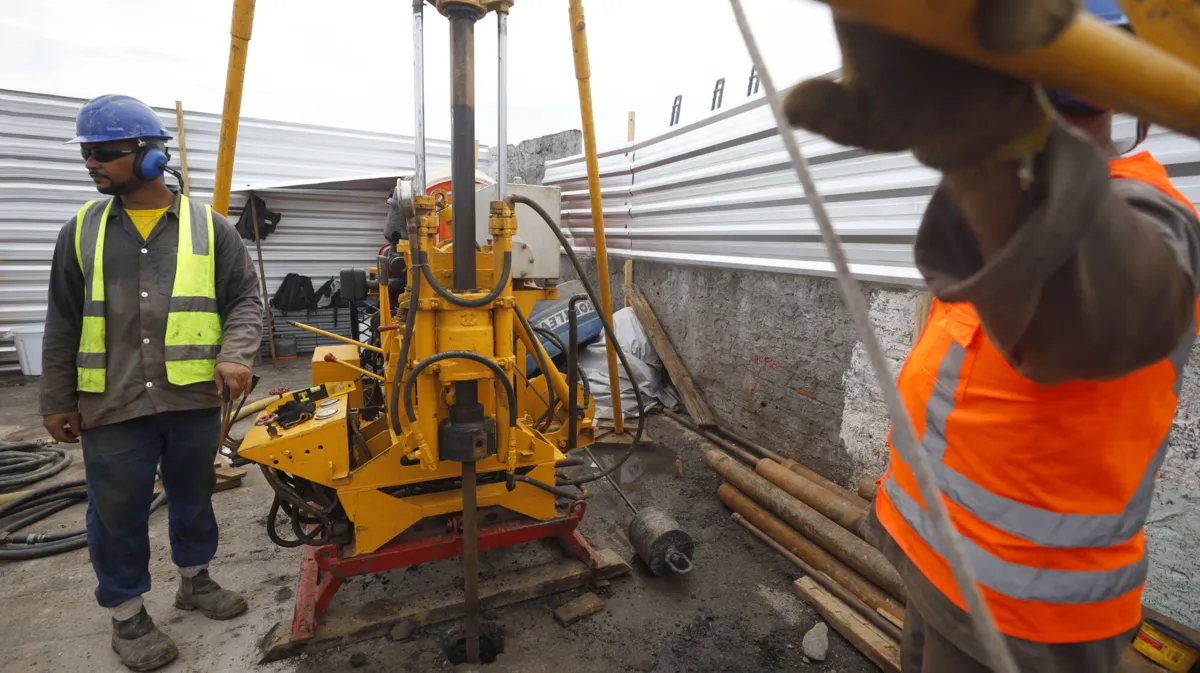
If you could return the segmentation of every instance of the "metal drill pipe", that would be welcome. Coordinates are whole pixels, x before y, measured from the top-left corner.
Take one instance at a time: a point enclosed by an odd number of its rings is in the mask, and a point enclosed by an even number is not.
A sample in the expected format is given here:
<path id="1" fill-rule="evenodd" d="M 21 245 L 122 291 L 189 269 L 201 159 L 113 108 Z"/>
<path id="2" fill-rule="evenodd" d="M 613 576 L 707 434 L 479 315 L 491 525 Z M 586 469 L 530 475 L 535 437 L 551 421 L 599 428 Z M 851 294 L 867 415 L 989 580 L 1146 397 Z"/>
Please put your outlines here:
<path id="1" fill-rule="evenodd" d="M 877 384 L 883 393 L 893 423 L 892 444 L 912 470 L 935 531 L 938 550 L 948 563 L 971 616 L 975 633 L 993 669 L 998 673 L 1019 673 L 1016 661 L 999 631 L 984 599 L 973 569 L 960 542 L 960 536 L 950 519 L 928 456 L 920 445 L 870 317 L 866 298 L 850 269 L 844 249 L 796 139 L 784 116 L 781 99 L 749 26 L 740 0 L 730 0 L 735 19 L 762 84 L 780 136 L 804 191 L 834 267 L 840 290 L 861 341 L 868 355 Z M 927 8 L 922 5 L 913 12 L 917 22 L 938 23 L 948 11 L 943 8 L 933 11 L 918 11 Z M 864 10 L 876 6 L 876 0 L 852 0 Z M 900 2 L 877 3 L 895 10 Z M 1077 26 L 1088 16 L 1081 14 L 1072 25 Z"/>
<path id="2" fill-rule="evenodd" d="M 722 427 L 717 426 L 716 431 L 733 442 L 758 453 L 763 456 L 781 463 L 785 460 L 781 455 L 774 452 L 759 444 L 738 435 Z"/>
<path id="3" fill-rule="evenodd" d="M 761 459 L 713 434 L 696 426 L 671 410 L 663 410 L 664 416 L 684 428 L 700 436 L 720 448 L 737 457 L 752 466 L 756 465 Z"/>
<path id="4" fill-rule="evenodd" d="M 256 0 L 235 0 L 232 17 L 230 49 L 227 69 L 225 94 L 219 138 L 217 164 L 213 191 L 212 208 L 223 215 L 228 215 L 233 171 L 248 48 L 251 37 Z"/>
<path id="5" fill-rule="evenodd" d="M 597 150 L 593 116 L 586 28 L 582 0 L 570 0 L 569 10 L 575 70 L 578 86 L 594 241 L 601 306 L 596 308 L 612 324 L 612 313 L 611 280 L 608 264 Z M 623 409 L 620 402 L 620 389 L 616 345 L 606 339 L 606 350 L 609 380 L 612 400 L 614 433 L 624 432 Z"/>
<path id="6" fill-rule="evenodd" d="M 905 614 L 905 607 L 889 596 L 877 586 L 839 560 L 815 542 L 799 533 L 785 522 L 761 507 L 731 484 L 723 483 L 718 490 L 718 497 L 724 505 L 753 524 L 818 571 L 826 575 L 852 593 L 872 608 L 882 610 L 902 620 Z"/>
<path id="7" fill-rule="evenodd" d="M 413 0 L 413 57 L 414 79 L 414 120 L 415 124 L 414 145 L 415 168 L 414 173 L 414 192 L 423 196 L 426 191 L 425 107 L 423 77 L 423 12 L 425 0 Z"/>
<path id="8" fill-rule="evenodd" d="M 294 327 L 328 338 L 361 348 L 373 352 L 380 354 L 385 354 L 382 348 L 348 338 L 344 336 L 305 324 L 294 321 L 287 322 Z"/>
<path id="9" fill-rule="evenodd" d="M 893 596 L 902 599 L 906 597 L 904 586 L 899 574 L 882 553 L 868 543 L 842 528 L 822 514 L 720 451 L 709 449 L 703 453 L 707 465 L 740 491 L 786 522 L 797 531 L 820 545 L 841 561 L 872 581 Z"/>
<path id="10" fill-rule="evenodd" d="M 507 26 L 508 12 L 501 6 L 497 11 L 498 47 L 498 164 L 497 174 L 498 194 L 501 199 L 506 198 L 508 183 L 507 118 L 507 68 L 508 64 L 507 47 Z"/>
<path id="11" fill-rule="evenodd" d="M 770 547 L 800 569 L 822 587 L 854 610 L 878 629 L 898 643 L 901 641 L 901 632 L 895 625 L 877 612 L 848 590 L 802 560 L 741 515 L 735 512 L 730 517 L 755 537 Z"/>
<path id="12" fill-rule="evenodd" d="M 462 465 L 463 539 L 464 569 L 464 592 L 467 663 L 480 664 L 480 618 L 478 572 L 478 521 L 476 483 L 476 463 L 465 461 Z"/>
<path id="13" fill-rule="evenodd" d="M 474 68 L 474 28 L 476 17 L 473 11 L 458 10 L 449 15 L 452 80 L 451 185 L 453 201 L 452 216 L 453 254 L 453 275 L 454 291 L 467 292 L 476 290 L 475 227 L 475 166 L 474 151 L 475 129 Z"/>
<path id="14" fill-rule="evenodd" d="M 858 535 L 858 527 L 868 515 L 868 509 L 850 503 L 817 484 L 769 459 L 764 458 L 755 465 L 756 473 L 819 512 L 835 523 L 852 533 Z"/>

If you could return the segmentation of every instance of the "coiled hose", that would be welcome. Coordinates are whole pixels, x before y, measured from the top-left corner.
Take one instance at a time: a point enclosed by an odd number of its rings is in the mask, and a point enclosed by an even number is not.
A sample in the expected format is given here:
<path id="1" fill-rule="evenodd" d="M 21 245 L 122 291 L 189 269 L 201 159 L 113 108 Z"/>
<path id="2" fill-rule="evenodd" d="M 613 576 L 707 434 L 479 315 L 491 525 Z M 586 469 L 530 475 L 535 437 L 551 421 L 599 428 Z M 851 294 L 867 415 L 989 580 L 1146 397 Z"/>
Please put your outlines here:
<path id="1" fill-rule="evenodd" d="M 33 533 L 18 535 L 19 531 L 60 511 L 77 503 L 87 501 L 86 484 L 84 480 L 75 480 L 36 489 L 0 506 L 0 561 L 16 561 L 42 558 L 82 548 L 87 546 L 86 529 L 57 533 Z M 167 501 L 165 490 L 152 501 L 150 508 L 151 513 Z"/>
<path id="2" fill-rule="evenodd" d="M 19 490 L 23 487 L 54 475 L 66 468 L 71 463 L 71 457 L 65 449 L 52 445 L 47 445 L 40 442 L 27 442 L 14 444 L 0 444 L 0 493 L 7 493 Z"/>

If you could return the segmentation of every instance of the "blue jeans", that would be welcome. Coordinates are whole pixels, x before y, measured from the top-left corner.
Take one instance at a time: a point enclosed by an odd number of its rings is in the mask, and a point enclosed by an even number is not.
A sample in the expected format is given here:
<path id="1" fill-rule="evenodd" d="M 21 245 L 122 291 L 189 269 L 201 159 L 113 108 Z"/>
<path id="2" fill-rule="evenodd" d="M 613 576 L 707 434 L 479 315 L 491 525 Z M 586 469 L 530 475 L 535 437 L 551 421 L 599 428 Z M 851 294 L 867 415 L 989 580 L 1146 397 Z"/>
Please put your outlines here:
<path id="1" fill-rule="evenodd" d="M 151 584 L 149 569 L 150 551 L 148 523 L 156 470 L 161 461 L 161 478 L 168 497 L 169 534 L 173 561 L 180 568 L 205 564 L 214 557 L 218 543 L 218 528 L 211 502 L 215 481 L 213 466 L 220 438 L 220 412 L 215 409 L 166 412 L 82 431 L 82 443 L 89 503 L 85 520 L 91 561 L 99 583 L 95 593 L 100 606 L 110 608 L 148 592 Z"/>

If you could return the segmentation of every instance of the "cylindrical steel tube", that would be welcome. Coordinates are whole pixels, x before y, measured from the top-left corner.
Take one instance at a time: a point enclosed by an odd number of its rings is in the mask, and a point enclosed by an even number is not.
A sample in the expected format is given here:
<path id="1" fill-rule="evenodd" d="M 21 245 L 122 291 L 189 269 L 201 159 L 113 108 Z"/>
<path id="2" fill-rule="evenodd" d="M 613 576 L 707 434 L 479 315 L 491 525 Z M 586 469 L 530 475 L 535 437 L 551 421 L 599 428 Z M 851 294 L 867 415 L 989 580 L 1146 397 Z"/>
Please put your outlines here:
<path id="1" fill-rule="evenodd" d="M 895 625 L 848 590 L 788 550 L 784 546 L 736 512 L 731 517 L 754 536 L 777 552 L 799 568 L 822 587 L 853 609 L 878 629 L 899 643 L 901 639 L 901 632 Z"/>
<path id="2" fill-rule="evenodd" d="M 475 229 L 475 171 L 474 28 L 476 17 L 473 10 L 459 10 L 449 15 L 452 80 L 451 183 L 453 202 L 452 216 L 453 248 L 453 276 L 454 290 L 461 292 L 476 290 Z"/>
<path id="3" fill-rule="evenodd" d="M 870 509 L 871 505 L 868 501 L 862 499 L 858 494 L 854 493 L 827 479 L 813 470 L 791 459 L 785 459 L 782 463 L 783 467 L 835 494 L 848 502 L 861 508 Z"/>
<path id="4" fill-rule="evenodd" d="M 783 521 L 761 507 L 731 484 L 725 483 L 718 489 L 718 496 L 725 505 L 777 541 L 789 551 L 852 593 L 873 609 L 882 609 L 902 620 L 904 616 L 904 607 L 875 585 L 815 543 L 797 532 Z"/>
<path id="5" fill-rule="evenodd" d="M 865 477 L 859 481 L 858 488 L 858 495 L 866 501 L 873 502 L 878 488 L 878 484 L 875 479 Z"/>
<path id="6" fill-rule="evenodd" d="M 755 465 L 762 459 L 707 431 L 700 428 L 673 411 L 664 410 L 664 416 L 684 428 L 702 437 L 722 449 L 732 454 L 751 465 Z"/>
<path id="7" fill-rule="evenodd" d="M 803 534 L 819 544 L 836 557 L 878 585 L 894 597 L 904 600 L 905 592 L 899 575 L 882 553 L 863 540 L 834 523 L 815 510 L 719 451 L 711 450 L 705 452 L 705 462 L 734 486 Z"/>
<path id="8" fill-rule="evenodd" d="M 717 427 L 717 431 L 722 435 L 732 441 L 763 456 L 778 462 L 782 463 L 785 459 L 780 455 L 759 444 L 738 435 L 723 427 Z"/>
<path id="9" fill-rule="evenodd" d="M 480 664 L 480 616 L 478 577 L 478 528 L 476 486 L 476 464 L 472 462 L 463 462 L 462 468 L 463 540 L 464 574 L 464 598 L 467 663 Z"/>
<path id="10" fill-rule="evenodd" d="M 763 458 L 755 467 L 756 473 L 819 512 L 838 525 L 857 535 L 857 527 L 867 516 L 869 510 L 850 503 L 826 489 L 771 460 Z"/>
<path id="11" fill-rule="evenodd" d="M 414 182 L 414 193 L 424 195 L 426 190 L 425 107 L 423 77 L 423 11 L 425 0 L 413 0 L 413 56 L 414 78 L 414 155 L 415 159 Z"/>
<path id="12" fill-rule="evenodd" d="M 507 26 L 508 12 L 502 7 L 497 10 L 498 43 L 498 137 L 497 144 L 498 158 L 497 179 L 499 199 L 504 199 L 507 193 L 508 181 L 507 122 L 507 68 L 508 64 L 507 49 Z"/>

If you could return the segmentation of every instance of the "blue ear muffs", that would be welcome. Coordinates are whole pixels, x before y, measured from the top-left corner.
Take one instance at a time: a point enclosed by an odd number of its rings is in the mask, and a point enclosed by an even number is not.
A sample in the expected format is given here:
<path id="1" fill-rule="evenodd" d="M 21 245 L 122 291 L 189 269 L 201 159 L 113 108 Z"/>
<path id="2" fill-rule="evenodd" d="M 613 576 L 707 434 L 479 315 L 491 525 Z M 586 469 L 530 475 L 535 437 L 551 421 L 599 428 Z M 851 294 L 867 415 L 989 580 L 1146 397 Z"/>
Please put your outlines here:
<path id="1" fill-rule="evenodd" d="M 145 144 L 135 156 L 133 170 L 136 177 L 143 181 L 152 181 L 161 177 L 167 168 L 170 157 L 165 148 L 155 144 Z"/>

